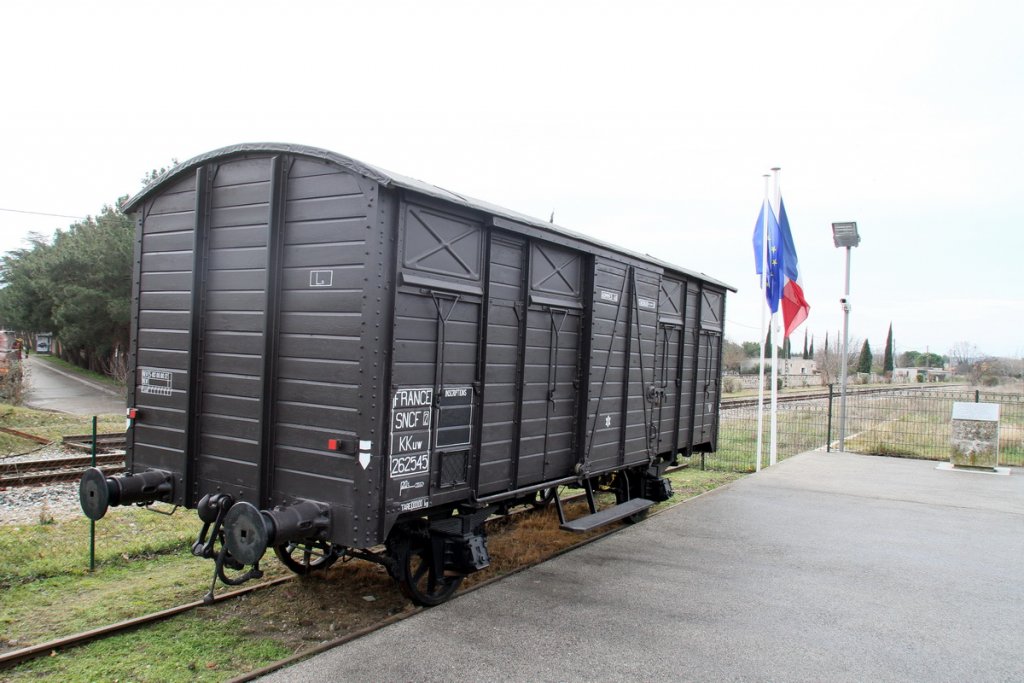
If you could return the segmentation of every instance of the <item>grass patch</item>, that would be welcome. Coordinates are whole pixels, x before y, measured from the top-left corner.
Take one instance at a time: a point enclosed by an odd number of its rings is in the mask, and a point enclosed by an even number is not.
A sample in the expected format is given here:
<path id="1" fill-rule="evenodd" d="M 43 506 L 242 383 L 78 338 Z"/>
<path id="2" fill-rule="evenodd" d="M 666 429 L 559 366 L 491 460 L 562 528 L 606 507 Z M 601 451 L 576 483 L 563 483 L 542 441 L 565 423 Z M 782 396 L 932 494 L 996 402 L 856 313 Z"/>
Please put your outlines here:
<path id="1" fill-rule="evenodd" d="M 305 577 L 171 619 L 3 671 L 4 680 L 116 681 L 224 681 L 330 639 L 377 624 L 383 619 L 413 609 L 381 565 L 358 561 L 337 564 L 325 573 Z M 212 575 L 213 563 L 192 557 L 187 549 L 200 524 L 192 511 L 169 518 L 134 508 L 115 509 L 97 524 L 100 567 L 95 574 L 87 574 L 84 551 L 89 526 L 77 519 L 48 525 L 0 526 L 0 570 L 9 584 L 0 593 L 0 628 L 9 642 L 0 641 L 0 649 L 12 649 L 148 613 L 202 597 Z M 499 520 L 488 527 L 492 567 L 469 577 L 463 585 L 467 587 L 543 559 L 585 537 L 559 529 L 554 505 L 540 513 Z M 743 476 L 738 473 L 686 468 L 669 474 L 676 495 L 656 508 L 664 508 Z M 260 564 L 269 576 L 288 573 L 271 554 Z M 572 516 L 585 513 L 584 501 L 568 503 Z M 602 494 L 603 505 L 613 503 L 613 496 Z M 62 553 L 75 559 L 60 560 Z"/>
<path id="2" fill-rule="evenodd" d="M 655 510 L 670 506 L 719 487 L 742 477 L 743 473 L 723 471 L 703 471 L 689 467 L 684 469 L 671 472 L 666 475 L 672 482 L 674 493 L 673 497 L 668 501 L 658 504 Z"/>
<path id="3" fill-rule="evenodd" d="M 198 599 L 212 575 L 211 565 L 199 561 L 183 549 L 173 555 L 136 561 L 124 566 L 101 569 L 92 574 L 58 576 L 6 588 L 0 602 L 0 631 L 9 634 L 6 646 L 11 648 L 21 647 L 88 630 L 97 626 L 114 623 Z"/>
<path id="4" fill-rule="evenodd" d="M 755 471 L 755 456 L 757 445 L 757 408 L 753 407 L 740 410 L 723 411 L 720 423 L 717 452 L 705 455 L 705 468 L 749 472 Z M 821 409 L 805 409 L 798 403 L 781 405 L 777 418 L 777 456 L 779 460 L 826 445 L 826 413 Z M 762 452 L 763 464 L 767 464 L 768 458 L 770 427 L 769 410 L 764 411 Z M 696 454 L 690 458 L 692 463 L 699 463 L 700 454 Z"/>
<path id="5" fill-rule="evenodd" d="M 76 434 L 91 434 L 92 426 L 92 417 L 37 410 L 4 404 L 0 404 L 0 427 L 10 428 L 57 442 L 64 436 Z M 22 454 L 39 449 L 40 444 L 0 431 L 0 456 Z M 108 415 L 98 416 L 97 429 L 98 433 L 124 432 L 125 428 L 125 419 L 123 415 Z"/>
<path id="6" fill-rule="evenodd" d="M 0 525 L 0 634 L 0 651 L 20 648 L 200 599 L 205 594 L 212 577 L 213 563 L 191 556 L 190 546 L 201 525 L 194 511 L 178 510 L 171 518 L 132 506 L 113 510 L 96 525 L 96 572 L 88 572 L 89 523 L 85 518 L 58 520 L 51 524 Z M 272 558 L 267 560 L 267 577 L 288 573 Z M 221 585 L 218 592 L 231 590 Z"/>
<path id="7" fill-rule="evenodd" d="M 84 516 L 42 524 L 0 525 L 0 589 L 57 576 L 82 576 L 88 573 L 89 521 Z M 114 509 L 103 519 L 96 523 L 96 563 L 98 569 L 124 566 L 136 560 L 177 552 L 190 545 L 201 525 L 194 511 L 179 510 L 170 517 L 135 507 Z"/>
<path id="8" fill-rule="evenodd" d="M 37 680 L 72 681 L 125 681 L 171 683 L 181 681 L 218 681 L 225 680 L 290 655 L 292 651 L 271 638 L 254 636 L 246 632 L 247 624 L 239 619 L 219 620 L 214 613 L 200 610 L 118 636 L 82 646 L 54 656 L 33 661 L 4 673 L 7 681 Z"/>

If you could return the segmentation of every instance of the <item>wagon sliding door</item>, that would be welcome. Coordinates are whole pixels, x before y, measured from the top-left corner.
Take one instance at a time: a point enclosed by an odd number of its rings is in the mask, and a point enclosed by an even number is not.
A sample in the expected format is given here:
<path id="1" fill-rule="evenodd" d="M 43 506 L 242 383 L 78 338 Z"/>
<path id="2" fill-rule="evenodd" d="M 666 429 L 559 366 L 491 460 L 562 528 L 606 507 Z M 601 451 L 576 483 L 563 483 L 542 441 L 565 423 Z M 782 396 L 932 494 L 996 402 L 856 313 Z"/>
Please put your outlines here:
<path id="1" fill-rule="evenodd" d="M 608 259 L 597 258 L 594 269 L 589 380 L 589 398 L 583 458 L 585 467 L 594 473 L 648 461 L 657 444 L 662 372 L 657 350 L 664 342 L 658 322 L 660 274 Z"/>
<path id="2" fill-rule="evenodd" d="M 483 236 L 481 226 L 470 219 L 418 205 L 404 204 L 401 215 L 399 255 L 399 286 L 395 297 L 386 494 L 390 514 L 415 511 L 465 497 L 465 490 L 474 476 L 475 464 L 472 454 L 477 452 L 480 436 L 474 428 L 479 408 L 479 342 L 482 305 L 482 258 Z"/>
<path id="3" fill-rule="evenodd" d="M 655 393 L 658 400 L 655 408 L 657 428 L 656 452 L 660 454 L 675 451 L 680 448 L 679 429 L 682 419 L 681 410 L 684 402 L 682 374 L 683 366 L 685 294 L 686 283 L 666 278 L 661 281 L 661 292 L 659 297 L 657 339 L 655 347 L 656 361 Z M 689 416 L 689 410 L 684 415 Z"/>
<path id="4" fill-rule="evenodd" d="M 487 317 L 479 491 L 487 493 L 523 487 L 571 475 L 576 463 L 575 445 L 579 391 L 583 266 L 585 254 L 544 242 L 527 240 L 503 233 L 493 233 L 490 240 Z"/>
<path id="5" fill-rule="evenodd" d="M 523 382 L 521 400 L 522 410 L 516 485 L 523 486 L 568 476 L 575 466 L 575 440 L 579 377 L 583 263 L 583 253 L 536 241 L 530 247 L 529 292 L 525 318 L 526 325 Z"/>
<path id="6" fill-rule="evenodd" d="M 700 320 L 697 338 L 695 383 L 694 391 L 695 396 L 692 441 L 693 445 L 700 451 L 713 451 L 717 445 L 718 407 L 720 396 L 721 355 L 724 314 L 724 293 L 705 288 L 700 291 Z"/>
<path id="7" fill-rule="evenodd" d="M 491 233 L 489 251 L 486 344 L 484 351 L 484 380 L 482 402 L 482 424 L 477 489 L 482 495 L 515 488 L 516 470 L 519 455 L 522 406 L 521 395 L 523 384 L 526 323 L 525 296 L 528 265 L 528 243 L 512 235 Z"/>

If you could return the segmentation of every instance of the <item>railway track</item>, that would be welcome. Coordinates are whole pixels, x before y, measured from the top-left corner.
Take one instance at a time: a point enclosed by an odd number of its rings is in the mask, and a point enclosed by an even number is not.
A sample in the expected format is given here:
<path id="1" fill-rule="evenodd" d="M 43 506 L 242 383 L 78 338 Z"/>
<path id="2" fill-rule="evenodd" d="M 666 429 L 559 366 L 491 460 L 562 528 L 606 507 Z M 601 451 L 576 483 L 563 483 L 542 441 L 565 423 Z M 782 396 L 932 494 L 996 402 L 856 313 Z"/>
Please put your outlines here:
<path id="1" fill-rule="evenodd" d="M 21 663 L 46 656 L 58 651 L 122 633 L 185 613 L 204 606 L 210 607 L 259 590 L 295 580 L 295 575 L 288 575 L 215 596 L 212 604 L 205 603 L 202 599 L 131 619 L 12 651 L 0 655 L 0 671 Z M 427 609 L 423 607 L 415 607 L 405 612 L 387 617 L 367 627 L 321 643 L 311 649 L 306 650 L 257 670 L 244 674 L 232 681 L 248 681 L 284 667 L 309 656 L 346 643 Z M 476 590 L 519 572 L 613 534 L 630 525 L 619 524 L 603 531 L 587 537 L 510 571 L 473 584 L 458 591 L 457 596 Z M 504 523 L 511 517 L 541 513 L 549 508 L 525 505 L 505 515 L 493 517 L 487 523 Z M 571 493 L 560 496 L 564 504 L 583 497 L 583 493 Z M 693 496 L 670 506 L 666 510 L 698 496 Z M 652 515 L 660 514 L 663 510 L 657 510 Z"/>
<path id="2" fill-rule="evenodd" d="M 80 479 L 84 470 L 92 465 L 92 456 L 73 456 L 61 458 L 47 458 L 28 460 L 10 463 L 0 463 L 0 487 L 25 486 L 72 481 Z M 96 455 L 96 466 L 106 474 L 115 474 L 125 470 L 124 452 Z"/>
<path id="3" fill-rule="evenodd" d="M 120 622 L 23 648 L 0 655 L 0 670 L 27 661 L 70 647 L 83 644 L 93 640 L 121 633 L 180 614 L 193 610 L 206 604 L 202 599 L 192 602 Z M 213 605 L 265 588 L 293 580 L 293 576 L 283 576 L 265 582 L 214 596 Z"/>
<path id="4" fill-rule="evenodd" d="M 123 451 L 126 446 L 126 436 L 124 432 L 118 433 L 102 433 L 96 435 L 96 446 L 97 452 L 103 452 L 117 450 Z M 81 435 L 67 435 L 62 438 L 62 445 L 69 448 L 86 452 L 91 452 L 93 438 L 91 434 L 83 434 Z"/>
<path id="5" fill-rule="evenodd" d="M 847 396 L 879 394 L 897 392 L 924 392 L 937 390 L 935 386 L 890 386 L 886 387 L 873 387 L 858 389 L 847 389 Z M 802 401 L 828 399 L 828 391 L 805 392 L 780 394 L 777 399 L 779 403 L 789 403 Z M 758 399 L 754 397 L 741 397 L 743 398 L 722 399 L 720 409 L 725 410 L 754 406 L 758 405 Z M 947 390 L 961 385 L 943 385 L 940 390 Z M 771 402 L 767 392 L 763 401 L 766 406 Z M 833 399 L 839 399 L 839 392 L 833 393 Z"/>

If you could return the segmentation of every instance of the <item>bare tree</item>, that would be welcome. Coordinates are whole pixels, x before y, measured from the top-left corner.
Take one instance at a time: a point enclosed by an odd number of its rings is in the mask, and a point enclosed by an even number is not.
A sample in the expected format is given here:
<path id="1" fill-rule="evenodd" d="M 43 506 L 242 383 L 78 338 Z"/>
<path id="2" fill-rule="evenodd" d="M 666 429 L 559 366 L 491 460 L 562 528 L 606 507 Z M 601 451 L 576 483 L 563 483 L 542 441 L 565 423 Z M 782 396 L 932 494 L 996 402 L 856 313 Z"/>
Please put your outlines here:
<path id="1" fill-rule="evenodd" d="M 981 353 L 976 346 L 967 341 L 959 341 L 952 346 L 949 352 L 950 361 L 954 367 L 954 371 L 958 374 L 963 374 L 969 372 L 972 364 L 980 358 Z"/>
<path id="2" fill-rule="evenodd" d="M 742 346 L 728 340 L 724 340 L 722 355 L 723 368 L 731 372 L 739 372 L 742 361 L 747 357 Z"/>
<path id="3" fill-rule="evenodd" d="M 824 347 L 815 353 L 815 360 L 824 384 L 835 384 L 840 382 L 842 344 L 840 339 L 838 344 L 833 344 L 832 339 L 828 338 Z M 852 337 L 848 341 L 848 374 L 855 374 L 862 344 L 862 340 Z"/>

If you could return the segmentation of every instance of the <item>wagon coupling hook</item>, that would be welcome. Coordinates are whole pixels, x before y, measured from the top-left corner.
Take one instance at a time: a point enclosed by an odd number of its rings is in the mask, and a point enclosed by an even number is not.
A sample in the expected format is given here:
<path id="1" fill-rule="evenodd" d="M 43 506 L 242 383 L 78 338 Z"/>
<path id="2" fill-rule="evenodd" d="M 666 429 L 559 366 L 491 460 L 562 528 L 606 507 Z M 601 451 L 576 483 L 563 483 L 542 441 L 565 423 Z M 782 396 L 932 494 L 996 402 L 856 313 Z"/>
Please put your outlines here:
<path id="1" fill-rule="evenodd" d="M 227 512 L 233 504 L 233 499 L 229 494 L 206 494 L 199 502 L 197 506 L 197 511 L 200 518 L 204 523 L 196 541 L 193 543 L 191 551 L 194 556 L 206 558 L 212 558 L 214 554 L 213 547 L 220 535 L 224 519 Z"/>

